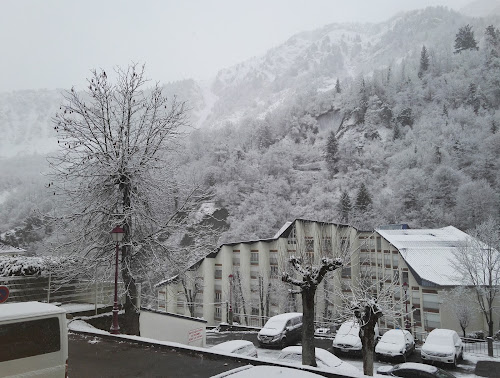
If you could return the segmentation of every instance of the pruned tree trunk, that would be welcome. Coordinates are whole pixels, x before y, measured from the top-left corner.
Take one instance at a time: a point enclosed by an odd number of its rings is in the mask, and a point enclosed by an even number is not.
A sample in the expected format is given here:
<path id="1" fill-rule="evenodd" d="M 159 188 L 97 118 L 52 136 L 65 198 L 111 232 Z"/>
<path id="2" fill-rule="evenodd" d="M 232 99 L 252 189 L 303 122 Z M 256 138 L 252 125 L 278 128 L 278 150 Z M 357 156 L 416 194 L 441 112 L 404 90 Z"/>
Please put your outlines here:
<path id="1" fill-rule="evenodd" d="M 314 302 L 316 287 L 310 287 L 310 288 L 302 290 L 301 295 L 302 296 L 303 312 L 302 345 L 302 364 L 316 367 L 315 349 L 314 340 L 314 321 L 315 317 Z"/>
<path id="2" fill-rule="evenodd" d="M 360 327 L 359 335 L 362 342 L 363 368 L 363 373 L 369 376 L 373 376 L 374 353 L 375 345 L 375 328 L 376 320 L 370 319 L 368 323 L 364 327 Z"/>

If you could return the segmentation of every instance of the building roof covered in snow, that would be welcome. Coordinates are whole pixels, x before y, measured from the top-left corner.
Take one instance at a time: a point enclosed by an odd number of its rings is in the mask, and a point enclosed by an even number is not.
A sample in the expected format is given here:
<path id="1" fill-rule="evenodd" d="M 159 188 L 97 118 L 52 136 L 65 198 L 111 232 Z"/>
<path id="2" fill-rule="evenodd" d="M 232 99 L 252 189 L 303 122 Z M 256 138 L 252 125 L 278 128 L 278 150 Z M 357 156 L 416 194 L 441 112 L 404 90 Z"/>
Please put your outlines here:
<path id="1" fill-rule="evenodd" d="M 0 241 L 0 256 L 11 256 L 23 254 L 27 251 L 26 250 L 6 244 Z"/>
<path id="2" fill-rule="evenodd" d="M 453 263 L 456 259 L 454 253 L 471 236 L 452 226 L 442 228 L 436 229 L 377 229 L 376 231 L 398 250 L 417 280 L 420 280 L 419 284 L 426 286 L 452 286 L 461 285 L 464 283 L 457 274 Z"/>

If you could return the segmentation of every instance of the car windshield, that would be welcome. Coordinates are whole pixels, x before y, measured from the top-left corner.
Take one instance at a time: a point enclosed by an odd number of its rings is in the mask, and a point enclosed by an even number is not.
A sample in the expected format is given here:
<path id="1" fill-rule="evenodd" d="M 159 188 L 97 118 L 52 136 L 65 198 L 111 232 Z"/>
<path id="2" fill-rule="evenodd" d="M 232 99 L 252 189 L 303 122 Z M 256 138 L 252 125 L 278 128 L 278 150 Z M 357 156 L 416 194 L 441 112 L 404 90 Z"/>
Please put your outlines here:
<path id="1" fill-rule="evenodd" d="M 449 337 L 444 336 L 440 335 L 432 335 L 430 334 L 427 339 L 425 343 L 437 345 L 448 346 L 452 345 L 453 347 L 453 342 L 451 338 Z"/>
<path id="2" fill-rule="evenodd" d="M 342 335 L 347 335 L 349 334 L 354 335 L 358 335 L 359 333 L 359 329 L 357 325 L 358 324 L 349 323 L 345 323 L 341 325 L 341 326 L 337 333 L 337 334 Z"/>
<path id="3" fill-rule="evenodd" d="M 392 344 L 399 344 L 403 342 L 403 334 L 398 332 L 391 332 L 384 334 L 381 340 L 379 341 Z"/>
<path id="4" fill-rule="evenodd" d="M 283 321 L 279 320 L 270 320 L 265 324 L 264 328 L 269 329 L 283 329 L 284 323 Z"/>

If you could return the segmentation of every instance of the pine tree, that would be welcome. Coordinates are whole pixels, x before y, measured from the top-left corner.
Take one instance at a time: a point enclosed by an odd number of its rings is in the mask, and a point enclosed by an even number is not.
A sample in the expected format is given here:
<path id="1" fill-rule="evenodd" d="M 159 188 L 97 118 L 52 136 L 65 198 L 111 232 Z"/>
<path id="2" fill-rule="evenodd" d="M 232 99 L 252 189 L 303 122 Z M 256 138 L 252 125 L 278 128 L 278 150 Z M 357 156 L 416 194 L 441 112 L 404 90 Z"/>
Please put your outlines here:
<path id="1" fill-rule="evenodd" d="M 394 126 L 393 133 L 393 140 L 396 140 L 401 138 L 401 131 L 398 125 L 399 124 L 395 124 Z"/>
<path id="2" fill-rule="evenodd" d="M 446 104 L 443 104 L 443 110 L 442 114 L 443 116 L 447 117 L 449 116 L 448 111 Z"/>
<path id="3" fill-rule="evenodd" d="M 425 45 L 422 48 L 421 52 L 420 65 L 418 75 L 419 78 L 422 78 L 423 74 L 428 70 L 429 66 L 429 56 L 426 48 Z"/>
<path id="4" fill-rule="evenodd" d="M 340 93 L 339 94 L 341 93 L 341 89 L 339 79 L 337 78 L 335 86 L 335 89 L 336 93 Z"/>
<path id="5" fill-rule="evenodd" d="M 352 209 L 352 206 L 351 201 L 349 195 L 347 191 L 344 191 L 341 196 L 340 202 L 339 205 L 339 209 L 341 221 L 346 222 L 346 224 L 349 220 L 349 215 Z"/>
<path id="6" fill-rule="evenodd" d="M 338 171 L 337 163 L 339 159 L 338 156 L 338 142 L 334 132 L 332 131 L 329 135 L 327 141 L 325 149 L 325 159 L 327 164 L 327 168 L 331 176 L 335 175 Z"/>
<path id="7" fill-rule="evenodd" d="M 360 211 L 364 212 L 371 206 L 372 202 L 371 196 L 370 195 L 364 183 L 362 183 L 358 191 L 356 198 L 356 208 Z"/>
<path id="8" fill-rule="evenodd" d="M 472 106 L 475 114 L 477 115 L 479 111 L 480 105 L 480 101 L 477 92 L 477 88 L 476 84 L 472 83 L 469 86 L 468 96 L 466 101 L 468 105 Z"/>
<path id="9" fill-rule="evenodd" d="M 455 44 L 455 54 L 460 53 L 465 50 L 480 50 L 474 37 L 474 33 L 471 26 L 468 24 L 467 26 L 461 27 L 456 35 Z"/>

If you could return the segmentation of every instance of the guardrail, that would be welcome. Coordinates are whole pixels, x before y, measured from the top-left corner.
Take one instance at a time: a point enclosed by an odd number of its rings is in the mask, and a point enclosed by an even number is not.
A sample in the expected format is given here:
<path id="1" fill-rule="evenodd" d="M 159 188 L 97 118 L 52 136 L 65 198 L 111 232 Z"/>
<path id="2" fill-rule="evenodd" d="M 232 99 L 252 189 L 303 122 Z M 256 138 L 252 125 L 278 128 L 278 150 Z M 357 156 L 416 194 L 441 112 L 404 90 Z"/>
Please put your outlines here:
<path id="1" fill-rule="evenodd" d="M 49 275 L 45 276 L 18 276 L 0 277 L 0 285 L 6 285 L 9 289 L 9 295 L 8 302 L 19 302 L 36 301 L 50 303 L 58 302 L 63 304 L 70 303 L 92 303 L 102 305 L 111 305 L 113 302 L 114 282 L 80 281 L 74 281 L 62 283 L 58 280 Z M 119 291 L 124 292 L 120 289 L 124 286 L 119 282 Z"/>

